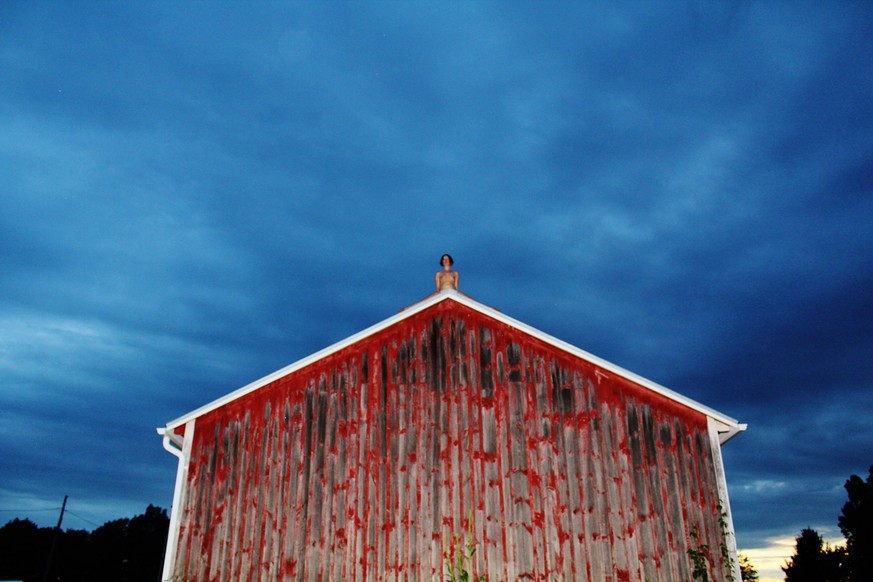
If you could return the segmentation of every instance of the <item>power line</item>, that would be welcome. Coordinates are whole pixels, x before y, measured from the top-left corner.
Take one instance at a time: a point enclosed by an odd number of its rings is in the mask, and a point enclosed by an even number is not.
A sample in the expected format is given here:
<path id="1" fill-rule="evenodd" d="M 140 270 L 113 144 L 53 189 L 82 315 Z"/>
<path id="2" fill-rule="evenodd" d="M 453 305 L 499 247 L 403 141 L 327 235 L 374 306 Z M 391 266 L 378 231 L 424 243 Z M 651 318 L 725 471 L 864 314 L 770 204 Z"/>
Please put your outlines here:
<path id="1" fill-rule="evenodd" d="M 0 508 L 0 512 L 20 513 L 39 512 L 54 512 L 59 511 L 62 507 L 55 507 L 51 508 L 42 508 L 36 509 L 32 508 L 4 509 Z M 72 511 L 68 508 L 66 508 L 65 513 L 69 514 L 80 520 L 96 527 L 100 527 L 102 525 L 81 516 Z"/>
<path id="2" fill-rule="evenodd" d="M 92 525 L 96 527 L 101 527 L 101 525 L 96 523 L 81 516 L 68 509 L 66 509 L 66 513 L 72 515 L 80 520 Z"/>

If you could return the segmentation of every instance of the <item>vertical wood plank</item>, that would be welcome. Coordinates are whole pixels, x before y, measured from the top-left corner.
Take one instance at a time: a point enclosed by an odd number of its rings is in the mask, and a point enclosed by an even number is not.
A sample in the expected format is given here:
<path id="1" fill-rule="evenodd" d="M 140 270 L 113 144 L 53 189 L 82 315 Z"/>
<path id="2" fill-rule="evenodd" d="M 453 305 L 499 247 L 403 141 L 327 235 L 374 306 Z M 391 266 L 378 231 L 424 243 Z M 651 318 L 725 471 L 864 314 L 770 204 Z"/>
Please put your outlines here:
<path id="1" fill-rule="evenodd" d="M 705 419 L 636 385 L 449 301 L 399 324 L 198 419 L 180 520 L 174 569 L 180 576 L 202 580 L 432 580 L 444 577 L 444 542 L 452 552 L 456 535 L 465 543 L 468 527 L 476 548 L 471 569 L 493 580 L 689 580 L 688 543 L 692 526 L 698 529 L 702 542 L 717 548 L 722 541 L 716 507 L 719 497 Z M 721 558 L 715 555 L 710 574 L 721 577 Z"/>

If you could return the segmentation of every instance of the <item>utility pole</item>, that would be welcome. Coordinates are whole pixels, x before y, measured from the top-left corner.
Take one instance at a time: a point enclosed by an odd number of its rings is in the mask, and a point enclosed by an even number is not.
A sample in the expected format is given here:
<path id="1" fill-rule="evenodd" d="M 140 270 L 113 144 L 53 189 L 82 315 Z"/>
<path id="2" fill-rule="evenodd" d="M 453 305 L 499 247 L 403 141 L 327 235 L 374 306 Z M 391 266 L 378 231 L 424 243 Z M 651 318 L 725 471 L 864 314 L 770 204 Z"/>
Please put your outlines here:
<path id="1" fill-rule="evenodd" d="M 68 497 L 66 494 L 61 509 L 59 519 L 53 537 L 52 544 L 42 579 L 42 582 L 47 582 L 50 574 L 53 556 L 58 539 Z"/>

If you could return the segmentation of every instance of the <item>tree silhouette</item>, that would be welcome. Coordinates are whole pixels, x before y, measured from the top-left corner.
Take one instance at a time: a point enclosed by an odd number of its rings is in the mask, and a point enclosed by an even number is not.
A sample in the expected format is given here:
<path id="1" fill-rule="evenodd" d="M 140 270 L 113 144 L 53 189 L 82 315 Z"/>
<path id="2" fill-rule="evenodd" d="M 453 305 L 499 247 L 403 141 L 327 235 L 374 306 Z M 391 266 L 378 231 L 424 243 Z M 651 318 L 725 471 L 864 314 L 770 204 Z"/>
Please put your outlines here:
<path id="1" fill-rule="evenodd" d="M 39 580 L 42 575 L 46 557 L 52 540 L 52 530 L 48 528 L 40 528 L 30 520 L 13 519 L 0 529 L 0 580 Z"/>
<path id="2" fill-rule="evenodd" d="M 851 574 L 851 579 L 857 581 L 873 581 L 873 466 L 871 466 L 866 482 L 856 475 L 852 475 L 846 482 L 845 486 L 849 499 L 842 509 L 842 513 L 838 522 L 841 530 L 847 541 L 846 547 L 848 568 Z"/>
<path id="3" fill-rule="evenodd" d="M 757 571 L 747 555 L 739 554 L 738 556 L 741 575 L 741 580 L 745 582 L 746 581 L 754 582 L 759 580 L 759 576 Z"/>
<path id="4" fill-rule="evenodd" d="M 169 523 L 166 510 L 149 505 L 145 513 L 130 519 L 125 518 L 108 522 L 90 533 L 83 530 L 60 531 L 49 579 L 56 582 L 154 582 L 159 579 Z M 32 521 L 14 519 L 0 529 L 0 580 L 22 580 L 26 582 L 41 582 L 46 563 L 55 528 L 39 528 Z"/>
<path id="5" fill-rule="evenodd" d="M 849 580 L 844 564 L 845 560 L 845 549 L 841 547 L 831 548 L 825 545 L 822 537 L 813 529 L 806 527 L 796 539 L 795 551 L 793 556 L 782 569 L 786 573 L 785 582 L 845 582 Z"/>

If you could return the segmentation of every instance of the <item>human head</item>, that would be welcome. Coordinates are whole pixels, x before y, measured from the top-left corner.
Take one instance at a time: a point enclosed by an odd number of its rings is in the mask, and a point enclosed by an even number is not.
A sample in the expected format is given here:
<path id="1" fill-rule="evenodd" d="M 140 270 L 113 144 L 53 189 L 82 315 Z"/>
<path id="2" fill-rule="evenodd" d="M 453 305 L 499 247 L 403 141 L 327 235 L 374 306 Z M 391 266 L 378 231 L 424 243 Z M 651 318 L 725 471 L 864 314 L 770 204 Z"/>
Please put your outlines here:
<path id="1" fill-rule="evenodd" d="M 448 258 L 450 267 L 454 262 L 450 254 L 443 254 L 441 257 L 439 262 L 440 266 L 443 266 L 444 258 Z"/>

